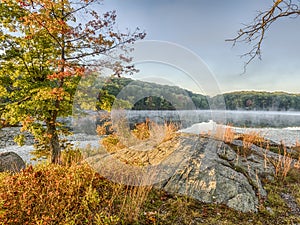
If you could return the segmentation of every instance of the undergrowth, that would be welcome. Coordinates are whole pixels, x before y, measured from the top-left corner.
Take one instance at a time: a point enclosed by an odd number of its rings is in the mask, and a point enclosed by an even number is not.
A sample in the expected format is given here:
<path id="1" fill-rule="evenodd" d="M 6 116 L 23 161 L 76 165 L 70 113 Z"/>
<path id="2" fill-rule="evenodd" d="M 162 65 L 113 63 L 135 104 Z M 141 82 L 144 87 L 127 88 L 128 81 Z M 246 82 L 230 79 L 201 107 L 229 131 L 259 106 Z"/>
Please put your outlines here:
<path id="1" fill-rule="evenodd" d="M 119 224 L 245 224 L 295 224 L 300 223 L 299 216 L 292 214 L 287 204 L 280 196 L 282 192 L 292 194 L 300 205 L 300 171 L 294 168 L 289 171 L 285 180 L 281 181 L 266 181 L 264 185 L 269 197 L 261 205 L 258 213 L 244 213 L 238 212 L 223 205 L 207 204 L 191 199 L 186 196 L 171 195 L 163 191 L 154 189 L 150 186 L 142 187 L 135 187 L 114 183 L 102 177 L 86 164 L 59 165 L 45 164 L 34 167 L 30 166 L 18 174 L 0 173 L 0 224 L 4 225 L 15 224 Z"/>
<path id="2" fill-rule="evenodd" d="M 86 164 L 59 165 L 45 164 L 34 167 L 30 166 L 19 173 L 15 174 L 2 173 L 0 177 L 0 224 L 6 225 L 13 224 L 80 224 L 130 224 L 138 220 L 139 211 L 145 198 L 146 198 L 152 187 L 133 187 L 111 182 L 102 177 Z"/>
<path id="3" fill-rule="evenodd" d="M 300 215 L 293 212 L 286 201 L 282 197 L 282 193 L 292 195 L 296 204 L 300 205 L 300 167 L 294 166 L 285 167 L 289 152 L 285 151 L 279 159 L 274 161 L 274 167 L 278 167 L 278 176 L 273 180 L 262 180 L 264 187 L 268 193 L 267 199 L 261 202 L 257 213 L 246 213 L 238 212 L 223 205 L 202 203 L 186 196 L 176 195 L 171 195 L 164 191 L 155 189 L 151 186 L 131 186 L 112 182 L 93 170 L 88 164 L 82 162 L 82 153 L 78 150 L 65 150 L 62 154 L 62 165 L 40 164 L 36 166 L 29 166 L 18 174 L 0 173 L 0 225 L 37 224 L 62 224 L 67 225 L 94 224 L 98 225 L 105 224 L 173 224 L 235 224 L 300 224 Z M 142 125 L 136 127 L 137 138 L 143 139 L 148 135 L 147 126 Z M 253 143 L 257 144 L 262 139 L 251 137 L 244 137 L 248 142 L 246 147 L 250 148 Z M 228 128 L 226 141 L 230 142 L 237 136 Z M 164 127 L 166 131 L 164 138 L 169 139 L 173 134 L 173 128 Z M 146 132 L 137 132 L 141 129 Z"/>

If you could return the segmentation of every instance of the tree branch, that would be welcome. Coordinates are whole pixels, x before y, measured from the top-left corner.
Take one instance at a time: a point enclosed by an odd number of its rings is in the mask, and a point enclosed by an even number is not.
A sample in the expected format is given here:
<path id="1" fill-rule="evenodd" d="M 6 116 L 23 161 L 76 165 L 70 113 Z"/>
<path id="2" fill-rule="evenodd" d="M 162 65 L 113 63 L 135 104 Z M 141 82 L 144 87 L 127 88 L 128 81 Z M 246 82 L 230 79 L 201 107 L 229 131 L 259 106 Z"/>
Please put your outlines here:
<path id="1" fill-rule="evenodd" d="M 256 16 L 251 24 L 247 25 L 242 29 L 240 29 L 236 37 L 229 39 L 225 40 L 232 42 L 234 47 L 237 43 L 245 43 L 253 46 L 252 47 L 251 50 L 240 56 L 243 58 L 248 58 L 244 64 L 244 69 L 243 73 L 245 73 L 248 65 L 256 58 L 261 59 L 262 54 L 261 53 L 261 49 L 263 42 L 265 38 L 266 32 L 273 23 L 278 20 L 285 17 L 293 17 L 291 16 L 298 17 L 300 14 L 300 0 L 278 0 L 274 1 L 273 0 L 273 4 L 269 9 L 265 11 L 259 12 L 257 16 Z"/>

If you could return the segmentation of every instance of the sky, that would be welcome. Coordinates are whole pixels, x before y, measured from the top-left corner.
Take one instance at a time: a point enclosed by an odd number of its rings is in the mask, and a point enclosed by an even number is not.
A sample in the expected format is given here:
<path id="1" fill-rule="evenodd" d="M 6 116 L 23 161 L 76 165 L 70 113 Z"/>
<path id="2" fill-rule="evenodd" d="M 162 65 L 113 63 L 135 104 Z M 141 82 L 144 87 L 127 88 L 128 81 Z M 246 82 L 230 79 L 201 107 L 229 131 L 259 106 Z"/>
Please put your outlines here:
<path id="1" fill-rule="evenodd" d="M 215 80 L 214 88 L 218 87 L 221 93 L 244 90 L 267 91 L 281 91 L 293 93 L 300 93 L 300 19 L 291 19 L 285 18 L 272 25 L 271 29 L 267 32 L 265 41 L 262 50 L 262 60 L 255 60 L 248 66 L 246 74 L 242 74 L 245 59 L 240 58 L 241 54 L 246 53 L 249 48 L 245 43 L 233 48 L 231 43 L 224 40 L 234 37 L 239 29 L 243 28 L 243 24 L 249 24 L 257 14 L 258 10 L 268 9 L 272 4 L 272 0 L 218 0 L 105 0 L 100 10 L 117 10 L 117 27 L 121 30 L 128 28 L 132 31 L 137 27 L 147 32 L 146 41 L 154 40 L 166 43 L 185 50 L 197 56 L 202 62 L 203 66 L 207 67 L 206 73 L 199 75 L 204 77 L 211 76 L 208 80 L 195 78 L 196 74 L 190 75 L 202 84 L 192 87 L 193 79 L 187 79 L 179 66 L 175 63 L 160 65 L 152 65 L 145 63 L 140 67 L 149 74 L 155 74 L 165 73 L 165 77 L 161 75 L 161 78 L 193 91 L 210 95 L 218 94 L 218 90 L 213 93 L 205 87 L 210 86 L 211 79 Z M 165 49 L 157 48 L 157 56 L 165 54 L 165 59 L 172 54 Z M 190 60 L 190 58 L 179 57 L 178 61 Z M 142 74 L 135 74 L 132 78 L 141 78 Z"/>

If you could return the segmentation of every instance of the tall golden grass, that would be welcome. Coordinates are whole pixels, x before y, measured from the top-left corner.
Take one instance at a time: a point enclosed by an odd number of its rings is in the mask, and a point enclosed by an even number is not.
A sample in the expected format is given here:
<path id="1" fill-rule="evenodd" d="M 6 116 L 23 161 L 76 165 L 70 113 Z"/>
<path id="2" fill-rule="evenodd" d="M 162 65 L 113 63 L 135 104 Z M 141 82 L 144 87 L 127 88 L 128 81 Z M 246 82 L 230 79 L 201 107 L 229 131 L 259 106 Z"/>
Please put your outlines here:
<path id="1" fill-rule="evenodd" d="M 134 130 L 129 130 L 128 126 L 126 126 L 126 119 L 121 119 L 118 124 L 115 125 L 115 132 L 103 138 L 101 141 L 102 146 L 109 152 L 114 152 L 118 150 L 122 149 L 126 147 L 142 145 L 147 145 L 151 147 L 154 147 L 161 143 L 171 139 L 176 135 L 176 131 L 179 130 L 177 126 L 171 123 L 158 124 L 148 119 L 142 123 L 136 124 Z M 99 135 L 102 135 L 103 128 L 99 126 L 98 130 L 100 131 Z"/>

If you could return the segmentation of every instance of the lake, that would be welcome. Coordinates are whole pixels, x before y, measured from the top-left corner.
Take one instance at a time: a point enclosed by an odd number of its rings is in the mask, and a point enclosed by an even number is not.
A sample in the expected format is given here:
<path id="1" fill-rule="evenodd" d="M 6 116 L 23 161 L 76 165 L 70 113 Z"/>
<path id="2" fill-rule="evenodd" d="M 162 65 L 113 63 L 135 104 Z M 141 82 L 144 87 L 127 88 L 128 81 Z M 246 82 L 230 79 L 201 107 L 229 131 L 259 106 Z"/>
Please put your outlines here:
<path id="1" fill-rule="evenodd" d="M 181 128 L 185 128 L 190 126 L 196 123 L 207 122 L 211 120 L 224 125 L 229 124 L 239 127 L 247 127 L 264 128 L 268 127 L 277 128 L 296 127 L 300 127 L 300 112 L 293 112 L 271 111 L 233 111 L 225 110 L 227 111 L 197 110 L 169 111 L 126 111 L 126 116 L 128 120 L 134 122 L 139 121 L 143 121 L 147 117 L 157 122 L 170 121 L 176 122 L 181 124 Z M 118 118 L 116 115 L 116 119 Z"/>
<path id="2" fill-rule="evenodd" d="M 255 131 L 260 133 L 264 136 L 274 141 L 279 142 L 282 140 L 288 145 L 293 145 L 300 140 L 300 112 L 283 112 L 261 111 L 221 111 L 199 110 L 193 111 L 126 111 L 125 113 L 129 123 L 142 122 L 147 117 L 159 123 L 166 121 L 175 122 L 179 124 L 181 129 L 189 127 L 197 123 L 205 123 L 211 120 L 224 125 L 231 124 L 237 132 L 248 132 Z M 27 163 L 35 163 L 29 160 L 31 157 L 30 152 L 34 148 L 31 146 L 24 146 L 20 147 L 16 146 L 10 146 L 5 148 L 0 149 L 0 152 L 13 151 L 20 155 Z M 89 143 L 93 146 L 98 144 L 98 137 L 85 134 L 82 132 L 73 138 L 73 143 L 83 146 Z M 94 115 L 86 118 L 92 118 L 89 122 L 92 126 L 89 125 L 89 129 L 95 129 L 95 119 Z M 118 118 L 116 111 L 111 118 L 117 122 Z"/>

